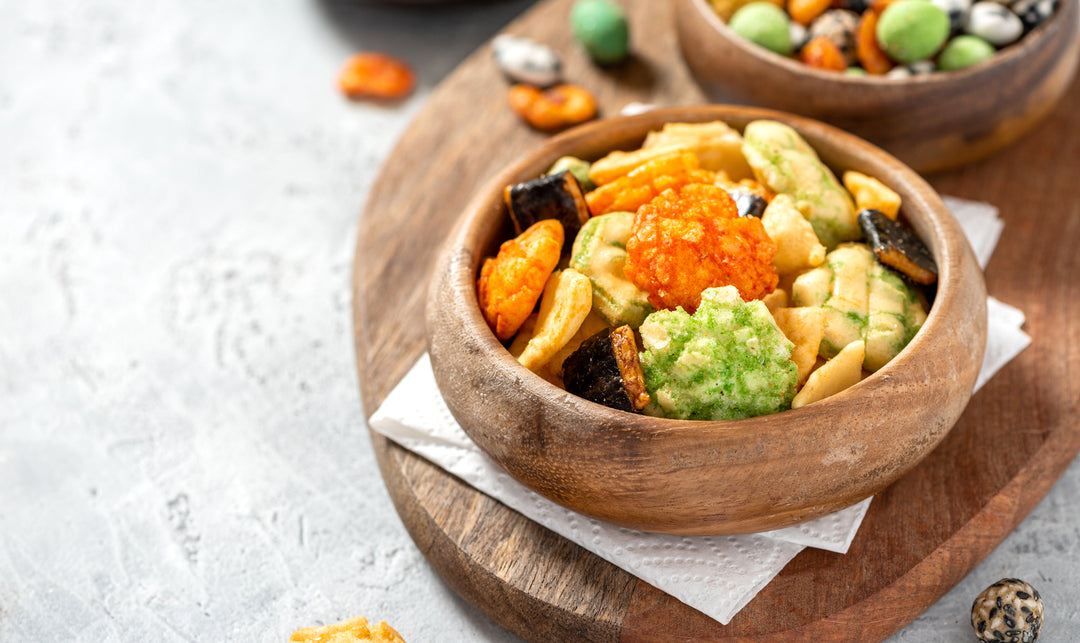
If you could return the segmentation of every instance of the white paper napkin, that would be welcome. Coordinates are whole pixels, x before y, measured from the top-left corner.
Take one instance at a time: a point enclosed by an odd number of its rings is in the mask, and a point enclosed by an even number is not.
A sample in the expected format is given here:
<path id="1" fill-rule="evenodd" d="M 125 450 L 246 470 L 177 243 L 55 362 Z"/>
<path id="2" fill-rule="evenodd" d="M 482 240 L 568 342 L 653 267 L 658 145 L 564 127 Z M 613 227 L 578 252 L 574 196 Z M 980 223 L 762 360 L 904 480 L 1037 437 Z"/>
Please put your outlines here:
<path id="1" fill-rule="evenodd" d="M 804 547 L 814 547 L 845 554 L 870 504 L 869 498 L 851 507 L 807 523 L 760 534 L 722 537 L 687 537 L 651 534 L 621 528 L 578 514 L 540 496 L 512 478 L 476 446 L 456 422 L 441 398 L 426 354 L 422 356 L 370 419 L 371 427 L 402 446 L 427 459 L 486 494 L 720 622 L 726 624 Z M 990 297 L 987 351 L 975 388 L 981 387 L 993 374 L 1031 342 L 1020 328 L 1025 320 L 1022 312 Z M 981 266 L 985 266 L 1001 234 L 1002 224 L 993 205 L 946 197 L 946 201 L 968 235 Z"/>

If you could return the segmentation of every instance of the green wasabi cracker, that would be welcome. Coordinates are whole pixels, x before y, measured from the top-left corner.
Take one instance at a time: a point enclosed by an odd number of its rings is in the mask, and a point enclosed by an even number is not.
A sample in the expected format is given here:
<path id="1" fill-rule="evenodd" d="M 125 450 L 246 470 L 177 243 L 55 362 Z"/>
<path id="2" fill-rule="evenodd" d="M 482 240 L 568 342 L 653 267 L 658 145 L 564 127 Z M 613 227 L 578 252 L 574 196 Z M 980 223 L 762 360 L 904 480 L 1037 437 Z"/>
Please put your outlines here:
<path id="1" fill-rule="evenodd" d="M 759 300 L 744 302 L 733 286 L 704 290 L 698 310 L 692 316 L 680 308 L 653 312 L 639 328 L 645 350 L 640 355 L 646 386 L 653 400 L 644 412 L 651 415 L 676 419 L 717 420 L 739 419 L 774 413 L 788 409 L 796 389 L 798 370 L 791 357 L 794 346 L 779 329 L 765 305 Z"/>
<path id="2" fill-rule="evenodd" d="M 788 194 L 798 203 L 806 203 L 809 209 L 807 217 L 822 244 L 830 249 L 842 242 L 856 240 L 862 237 L 853 200 L 833 173 L 819 158 L 813 148 L 790 126 L 776 121 L 758 120 L 748 124 L 744 131 L 743 152 L 758 181 L 777 193 Z"/>
<path id="3" fill-rule="evenodd" d="M 849 343 L 860 340 L 865 342 L 864 369 L 871 372 L 878 370 L 899 353 L 910 341 L 925 321 L 926 313 L 915 292 L 894 272 L 877 261 L 868 246 L 861 244 L 843 244 L 828 254 L 823 265 L 798 276 L 792 286 L 793 305 L 819 307 L 825 312 L 825 332 L 819 350 L 821 357 L 832 358 Z"/>
<path id="4" fill-rule="evenodd" d="M 628 325 L 636 330 L 648 314 L 654 310 L 648 301 L 648 293 L 640 289 L 625 276 L 624 269 L 627 256 L 626 243 L 632 232 L 634 214 L 629 212 L 612 212 L 600 216 L 592 217 L 582 228 L 573 242 L 570 266 L 588 277 L 592 281 L 593 309 L 612 326 Z"/>

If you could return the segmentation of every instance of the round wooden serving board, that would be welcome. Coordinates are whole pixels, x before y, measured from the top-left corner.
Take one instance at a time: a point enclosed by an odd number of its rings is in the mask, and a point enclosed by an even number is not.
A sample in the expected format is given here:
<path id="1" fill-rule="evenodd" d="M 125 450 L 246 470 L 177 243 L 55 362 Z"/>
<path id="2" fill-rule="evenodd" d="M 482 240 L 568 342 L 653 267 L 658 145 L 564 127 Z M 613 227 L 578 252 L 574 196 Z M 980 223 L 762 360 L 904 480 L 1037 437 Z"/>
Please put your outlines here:
<path id="1" fill-rule="evenodd" d="M 985 274 L 990 294 L 1025 311 L 1033 344 L 977 393 L 948 438 L 917 468 L 876 497 L 847 555 L 806 549 L 725 627 L 516 513 L 377 434 L 370 434 L 386 486 L 407 529 L 430 563 L 459 594 L 507 630 L 529 640 L 666 641 L 731 640 L 809 641 L 880 640 L 894 633 L 934 603 L 991 552 L 1048 491 L 1080 449 L 1080 431 L 1075 424 L 1080 393 L 1080 280 L 1080 254 L 1075 246 L 1080 236 L 1080 83 L 1075 83 L 1049 117 L 1022 141 L 984 162 L 930 178 L 938 192 L 995 203 L 1006 222 L 1006 231 Z M 424 350 L 423 306 L 433 256 L 466 202 L 495 171 L 546 138 L 519 122 L 506 106 L 506 84 L 484 46 L 442 82 L 398 144 L 375 183 L 359 227 L 353 285 L 354 332 L 361 393 L 366 413 L 372 413 Z M 678 55 L 669 2 L 624 0 L 631 24 L 634 57 L 614 69 L 596 69 L 573 42 L 566 26 L 571 0 L 544 0 L 504 30 L 548 43 L 562 55 L 567 79 L 593 89 L 604 114 L 614 115 L 629 102 L 680 106 L 706 102 Z"/>

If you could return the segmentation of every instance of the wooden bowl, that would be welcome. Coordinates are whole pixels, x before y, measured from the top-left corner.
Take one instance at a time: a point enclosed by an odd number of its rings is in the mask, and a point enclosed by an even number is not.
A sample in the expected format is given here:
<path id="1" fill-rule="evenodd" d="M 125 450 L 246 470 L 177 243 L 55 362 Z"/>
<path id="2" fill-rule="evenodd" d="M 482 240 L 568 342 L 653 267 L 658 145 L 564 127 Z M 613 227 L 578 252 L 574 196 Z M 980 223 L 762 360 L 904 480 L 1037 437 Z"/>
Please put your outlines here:
<path id="1" fill-rule="evenodd" d="M 986 293 L 981 271 L 959 226 L 934 191 L 918 175 L 885 152 L 853 136 L 818 122 L 765 109 L 717 105 L 667 109 L 591 123 L 560 134 L 495 177 L 468 205 L 438 258 L 428 294 L 426 315 L 428 346 L 435 377 L 451 412 L 472 439 L 515 478 L 547 498 L 589 516 L 634 529 L 684 535 L 715 535 L 756 532 L 782 527 L 824 515 L 873 495 L 907 472 L 941 441 L 967 405 L 981 362 L 986 333 Z M 932 250 L 939 268 L 939 286 L 926 323 L 910 344 L 884 368 L 843 392 L 814 404 L 773 415 L 737 421 L 679 421 L 621 412 L 573 396 L 520 366 L 488 328 L 480 312 L 475 288 L 481 259 L 495 254 L 500 242 L 512 236 L 502 196 L 503 186 L 540 176 L 558 157 L 569 154 L 593 160 L 614 149 L 635 149 L 649 132 L 668 122 L 724 121 L 739 129 L 758 118 L 778 119 L 796 128 L 836 172 L 852 168 L 883 179 L 903 197 L 902 215 Z"/>
<path id="2" fill-rule="evenodd" d="M 677 32 L 681 51 L 694 77 L 714 99 L 753 104 L 788 111 L 823 120 L 858 135 L 882 147 L 921 173 L 956 167 L 984 157 L 1017 140 L 1047 114 L 1071 84 L 1076 73 L 1080 50 L 1078 0 L 1062 0 L 1054 16 L 1015 44 L 1003 49 L 989 60 L 964 70 L 926 74 L 903 79 L 876 77 L 855 77 L 819 70 L 774 53 L 737 36 L 715 13 L 706 0 L 674 0 Z"/>

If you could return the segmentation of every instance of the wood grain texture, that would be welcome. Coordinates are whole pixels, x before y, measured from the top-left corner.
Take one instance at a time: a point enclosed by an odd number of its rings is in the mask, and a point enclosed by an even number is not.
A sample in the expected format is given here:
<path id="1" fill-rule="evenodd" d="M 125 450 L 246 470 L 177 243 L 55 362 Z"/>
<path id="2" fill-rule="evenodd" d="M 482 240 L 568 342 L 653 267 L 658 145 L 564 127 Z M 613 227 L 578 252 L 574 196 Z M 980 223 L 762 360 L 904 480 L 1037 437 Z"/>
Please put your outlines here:
<path id="1" fill-rule="evenodd" d="M 689 536 L 742 534 L 781 528 L 841 510 L 879 492 L 909 470 L 941 441 L 964 409 L 978 373 L 986 331 L 986 296 L 982 275 L 960 227 L 924 179 L 882 151 L 846 133 L 816 121 L 759 108 L 711 105 L 653 110 L 645 114 L 596 122 L 556 137 L 496 175 L 465 208 L 433 271 L 427 310 L 428 346 L 435 378 L 451 412 L 474 442 L 522 483 L 546 497 L 591 517 L 631 529 Z M 827 400 L 781 414 L 726 422 L 678 421 L 624 413 L 574 397 L 524 369 L 499 343 L 481 316 L 475 288 L 479 265 L 504 240 L 509 218 L 503 200 L 503 187 L 535 178 L 563 155 L 595 160 L 613 149 L 635 150 L 648 134 L 668 122 L 724 122 L 738 130 L 758 119 L 780 119 L 795 128 L 839 176 L 849 169 L 886 179 L 904 200 L 903 215 L 933 250 L 942 276 L 930 315 L 912 345 L 880 371 Z"/>
<path id="2" fill-rule="evenodd" d="M 677 29 L 684 58 L 697 79 L 712 92 L 740 100 L 821 119 L 851 131 L 883 147 L 919 171 L 934 171 L 961 166 L 1009 145 L 1038 123 L 1068 89 L 1076 73 L 1080 46 L 1080 25 L 1077 0 L 1064 0 L 1053 18 L 1017 43 L 1000 51 L 990 62 L 961 71 L 920 75 L 901 81 L 878 77 L 855 78 L 842 74 L 814 69 L 793 59 L 774 54 L 735 35 L 714 13 L 707 0 L 675 0 Z"/>
<path id="3" fill-rule="evenodd" d="M 425 556 L 454 589 L 500 625 L 528 640 L 807 640 L 882 640 L 924 611 L 966 574 L 1018 524 L 1058 478 L 1080 448 L 1080 435 L 1075 422 L 1080 393 L 1076 370 L 1080 362 L 1080 284 L 1067 276 L 1080 272 L 1074 241 L 1080 238 L 1080 86 L 1075 83 L 1048 117 L 1007 151 L 954 172 L 930 177 L 939 192 L 995 203 L 1006 221 L 1006 232 L 985 274 L 992 295 L 1025 311 L 1033 344 L 980 390 L 948 437 L 920 465 L 876 497 L 848 555 L 806 549 L 727 626 L 721 625 L 480 494 L 434 466 L 372 434 L 384 480 L 406 527 Z M 507 163 L 547 138 L 520 125 L 505 106 L 505 84 L 482 48 L 444 81 L 398 144 L 373 188 L 360 225 L 354 276 L 354 328 L 361 394 L 369 415 L 424 349 L 423 310 L 425 287 L 436 250 L 477 188 Z M 568 77 L 595 90 L 603 110 L 610 115 L 631 100 L 666 105 L 703 103 L 677 53 L 669 5 L 642 0 L 626 3 L 632 23 L 635 58 L 613 71 L 592 68 L 563 26 L 571 0 L 547 0 L 511 24 L 506 31 L 543 40 L 561 52 Z"/>

